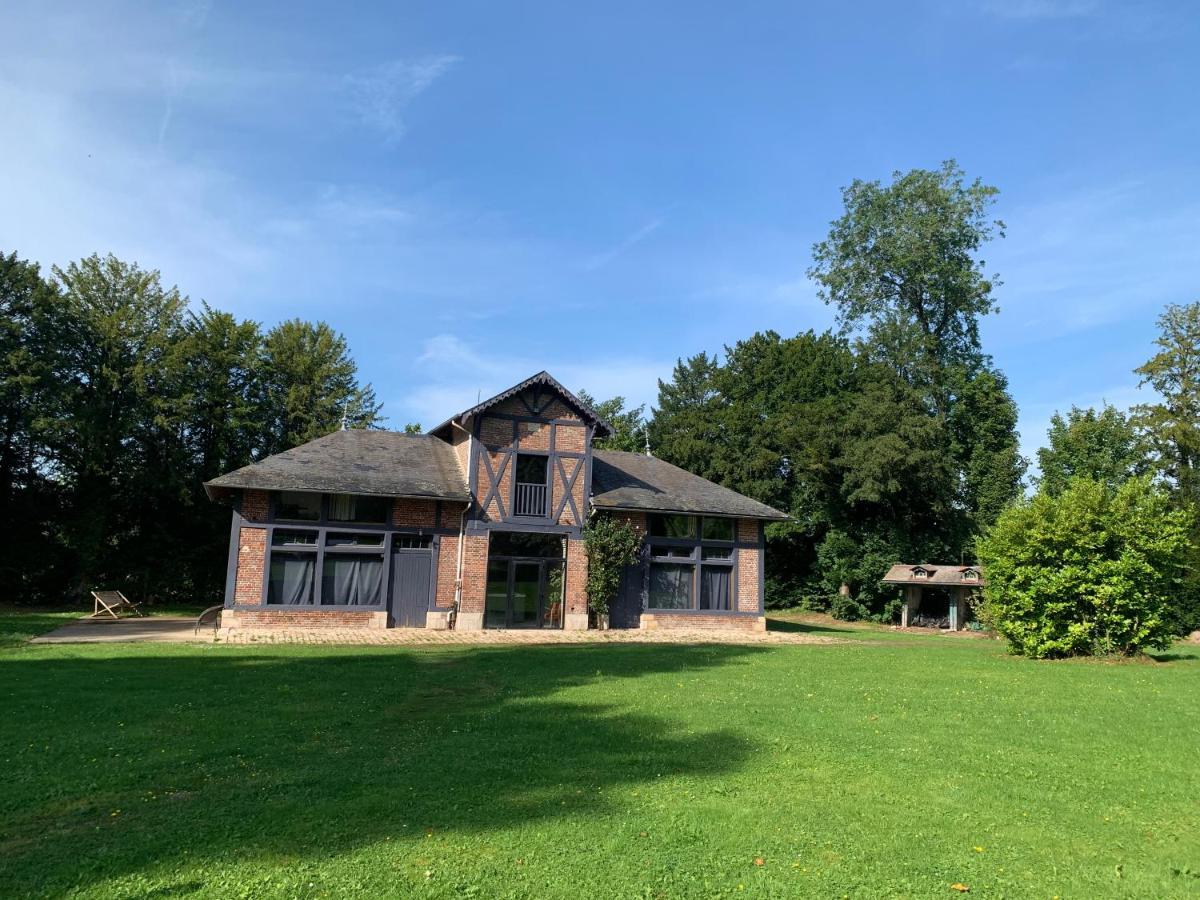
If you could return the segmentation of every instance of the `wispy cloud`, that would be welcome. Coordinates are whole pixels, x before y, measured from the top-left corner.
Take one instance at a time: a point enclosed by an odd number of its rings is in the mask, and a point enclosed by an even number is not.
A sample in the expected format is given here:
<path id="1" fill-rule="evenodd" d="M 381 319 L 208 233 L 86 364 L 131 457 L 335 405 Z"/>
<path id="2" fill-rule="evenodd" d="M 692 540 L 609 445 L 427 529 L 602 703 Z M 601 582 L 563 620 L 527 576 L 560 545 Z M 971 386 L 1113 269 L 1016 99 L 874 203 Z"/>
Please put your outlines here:
<path id="1" fill-rule="evenodd" d="M 583 265 L 584 271 L 595 271 L 604 267 L 636 245 L 647 239 L 665 224 L 665 219 L 657 217 L 648 221 L 612 247 L 587 259 Z"/>
<path id="2" fill-rule="evenodd" d="M 409 104 L 428 89 L 436 81 L 461 60 L 457 55 L 438 55 L 411 60 L 395 60 L 346 76 L 345 82 L 355 111 L 366 125 L 380 132 L 389 141 L 398 141 L 405 133 L 404 113 Z"/>

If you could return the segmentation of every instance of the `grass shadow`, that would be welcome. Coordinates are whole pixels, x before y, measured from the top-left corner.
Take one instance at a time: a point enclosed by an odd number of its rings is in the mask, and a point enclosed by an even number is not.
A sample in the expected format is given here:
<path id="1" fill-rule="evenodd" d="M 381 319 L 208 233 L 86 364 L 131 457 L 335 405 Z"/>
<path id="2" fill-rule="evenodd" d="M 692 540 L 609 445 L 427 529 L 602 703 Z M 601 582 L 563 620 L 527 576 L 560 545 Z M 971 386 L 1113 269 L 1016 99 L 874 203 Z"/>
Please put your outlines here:
<path id="1" fill-rule="evenodd" d="M 608 679 L 646 679 L 647 692 L 663 682 L 655 676 L 732 664 L 761 648 L 629 645 L 408 650 L 173 648 L 169 651 L 47 657 L 30 651 L 0 659 L 5 691 L 0 697 L 0 758 L 6 759 L 6 789 L 0 797 L 0 880 L 13 895 L 86 891 L 111 879 L 169 866 L 171 860 L 209 861 L 267 858 L 283 866 L 330 858 L 378 840 L 419 841 L 444 832 L 482 832 L 595 814 L 609 809 L 609 792 L 664 776 L 718 777 L 741 768 L 755 748 L 733 730 L 680 731 L 667 720 L 598 698 L 591 686 Z"/>

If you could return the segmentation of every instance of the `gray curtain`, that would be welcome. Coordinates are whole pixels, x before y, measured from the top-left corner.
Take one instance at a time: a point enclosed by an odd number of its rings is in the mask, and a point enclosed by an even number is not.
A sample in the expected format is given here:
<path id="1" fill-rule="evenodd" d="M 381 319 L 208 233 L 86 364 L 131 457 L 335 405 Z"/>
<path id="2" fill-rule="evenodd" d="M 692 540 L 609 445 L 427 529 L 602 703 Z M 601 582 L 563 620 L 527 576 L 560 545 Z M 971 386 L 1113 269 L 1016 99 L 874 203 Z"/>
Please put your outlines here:
<path id="1" fill-rule="evenodd" d="M 683 565 L 655 563 L 651 565 L 648 606 L 652 609 L 686 609 L 691 606 L 690 593 L 693 570 L 692 565 Z"/>
<path id="2" fill-rule="evenodd" d="M 703 566 L 701 572 L 701 609 L 724 610 L 731 610 L 731 568 L 718 566 Z"/>
<path id="3" fill-rule="evenodd" d="M 382 601 L 382 586 L 383 564 L 382 557 L 359 555 L 337 555 L 331 554 L 326 556 L 322 602 L 326 604 L 343 605 L 379 605 Z"/>
<path id="4" fill-rule="evenodd" d="M 315 554 L 273 554 L 268 588 L 268 602 L 273 604 L 292 605 L 304 605 L 312 602 L 312 588 L 315 565 Z"/>

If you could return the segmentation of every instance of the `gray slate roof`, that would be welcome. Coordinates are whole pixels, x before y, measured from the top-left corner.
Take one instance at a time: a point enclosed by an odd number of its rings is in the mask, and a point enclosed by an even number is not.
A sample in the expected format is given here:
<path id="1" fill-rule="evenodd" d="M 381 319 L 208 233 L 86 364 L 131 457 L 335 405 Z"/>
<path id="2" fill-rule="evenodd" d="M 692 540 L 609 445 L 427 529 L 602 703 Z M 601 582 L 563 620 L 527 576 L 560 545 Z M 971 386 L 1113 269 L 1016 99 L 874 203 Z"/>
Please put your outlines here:
<path id="1" fill-rule="evenodd" d="M 768 520 L 786 520 L 788 515 L 768 506 L 659 459 L 636 453 L 596 449 L 593 453 L 593 504 L 600 509 L 620 509 L 717 515 Z"/>
<path id="2" fill-rule="evenodd" d="M 294 490 L 335 493 L 372 494 L 409 498 L 433 498 L 468 501 L 470 496 L 466 479 L 449 444 L 432 436 L 374 430 L 350 429 L 329 434 L 206 482 L 205 488 L 211 500 L 233 489 Z"/>
<path id="3" fill-rule="evenodd" d="M 892 566 L 882 579 L 882 583 L 905 585 L 912 584 L 953 585 L 981 585 L 985 584 L 982 566 L 966 566 L 931 564 L 913 564 L 897 563 Z M 975 577 L 963 577 L 968 573 L 974 573 Z M 925 571 L 926 575 L 917 574 L 917 570 Z"/>

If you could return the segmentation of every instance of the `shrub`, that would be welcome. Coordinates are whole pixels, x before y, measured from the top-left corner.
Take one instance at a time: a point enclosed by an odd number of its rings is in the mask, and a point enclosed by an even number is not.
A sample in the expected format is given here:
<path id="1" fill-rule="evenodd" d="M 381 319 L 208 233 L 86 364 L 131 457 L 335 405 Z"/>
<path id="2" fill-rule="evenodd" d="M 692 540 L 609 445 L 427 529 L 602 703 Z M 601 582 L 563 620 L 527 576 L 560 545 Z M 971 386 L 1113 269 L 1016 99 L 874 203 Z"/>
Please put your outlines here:
<path id="1" fill-rule="evenodd" d="M 1115 490 L 1097 481 L 1076 478 L 1056 497 L 1043 492 L 1006 510 L 978 545 L 986 576 L 982 618 L 1008 641 L 1013 652 L 1039 658 L 1100 654 L 1133 654 L 1168 644 L 1172 637 L 1170 617 L 1171 597 L 1182 588 L 1194 514 L 1189 510 L 1174 509 L 1166 492 L 1146 477 L 1131 479 Z"/>
<path id="2" fill-rule="evenodd" d="M 623 569 L 637 562 L 643 538 L 639 531 L 629 523 L 604 514 L 594 514 L 584 529 L 588 566 L 586 585 L 589 608 L 598 615 L 607 615 L 611 601 L 617 594 Z"/>

